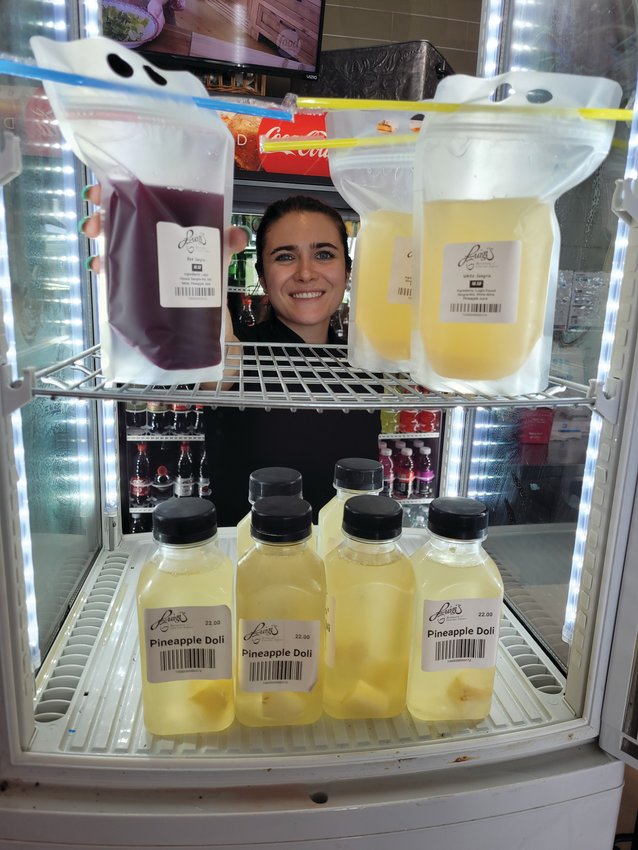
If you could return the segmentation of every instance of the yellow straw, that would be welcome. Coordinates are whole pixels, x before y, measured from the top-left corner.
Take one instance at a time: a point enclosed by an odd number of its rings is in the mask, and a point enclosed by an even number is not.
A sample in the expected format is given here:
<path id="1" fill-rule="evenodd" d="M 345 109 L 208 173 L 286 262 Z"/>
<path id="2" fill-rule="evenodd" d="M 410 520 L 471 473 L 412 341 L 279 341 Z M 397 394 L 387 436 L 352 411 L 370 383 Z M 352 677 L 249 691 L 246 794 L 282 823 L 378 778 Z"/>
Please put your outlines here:
<path id="1" fill-rule="evenodd" d="M 403 144 L 417 141 L 417 133 L 403 134 L 364 138 L 313 139 L 305 137 L 289 137 L 283 140 L 269 140 L 264 137 L 260 137 L 260 149 L 262 153 L 314 149 L 332 149 L 375 146 L 381 146 L 391 144 Z"/>
<path id="2" fill-rule="evenodd" d="M 540 110 L 566 116 L 576 114 L 587 119 L 594 120 L 625 121 L 631 120 L 633 113 L 629 109 L 558 107 L 542 104 L 526 106 L 508 106 L 505 101 L 491 104 L 464 104 L 427 101 L 373 100 L 369 99 L 297 97 L 296 104 L 299 110 L 307 109 L 316 111 L 354 109 L 366 110 L 427 112 L 490 111 L 496 109 L 520 112 Z"/>

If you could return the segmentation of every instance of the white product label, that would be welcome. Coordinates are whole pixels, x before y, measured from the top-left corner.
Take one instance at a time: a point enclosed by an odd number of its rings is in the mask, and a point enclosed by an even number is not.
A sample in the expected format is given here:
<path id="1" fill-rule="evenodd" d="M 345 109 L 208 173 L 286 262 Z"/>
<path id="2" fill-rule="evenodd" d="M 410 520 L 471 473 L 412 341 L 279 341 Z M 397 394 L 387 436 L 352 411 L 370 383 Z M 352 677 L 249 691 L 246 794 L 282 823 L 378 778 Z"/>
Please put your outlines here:
<path id="1" fill-rule="evenodd" d="M 387 297 L 388 303 L 412 303 L 412 276 L 413 242 L 410 237 L 402 236 L 397 236 L 394 241 Z"/>
<path id="2" fill-rule="evenodd" d="M 310 692 L 318 679 L 321 627 L 320 621 L 267 620 L 258 621 L 241 619 L 239 623 L 238 654 L 238 673 L 239 685 L 245 692 L 279 691 Z"/>
<path id="3" fill-rule="evenodd" d="M 221 247 L 220 233 L 217 228 L 198 226 L 184 227 L 174 223 L 161 221 L 156 224 L 158 255 L 160 306 L 167 308 L 208 308 L 221 306 L 221 281 L 220 277 Z"/>
<path id="4" fill-rule="evenodd" d="M 425 673 L 460 668 L 489 668 L 495 665 L 498 645 L 501 598 L 491 599 L 473 599 L 423 600 L 423 621 L 421 667 Z"/>
<path id="5" fill-rule="evenodd" d="M 177 478 L 174 483 L 174 495 L 177 497 L 188 497 L 192 496 L 194 489 L 194 478 Z"/>
<path id="6" fill-rule="evenodd" d="M 195 679 L 215 680 L 232 678 L 232 624 L 230 608 L 225 605 L 212 606 L 193 606 L 144 609 L 144 635 L 146 650 L 146 675 L 149 682 L 156 683 Z"/>
<path id="7" fill-rule="evenodd" d="M 326 666 L 335 667 L 336 649 L 336 598 L 330 595 L 327 600 L 326 611 L 326 648 L 325 652 Z"/>
<path id="8" fill-rule="evenodd" d="M 521 241 L 498 241 L 487 243 L 449 243 L 444 247 L 441 288 L 440 322 L 503 323 L 515 323 L 517 315 L 522 245 Z"/>

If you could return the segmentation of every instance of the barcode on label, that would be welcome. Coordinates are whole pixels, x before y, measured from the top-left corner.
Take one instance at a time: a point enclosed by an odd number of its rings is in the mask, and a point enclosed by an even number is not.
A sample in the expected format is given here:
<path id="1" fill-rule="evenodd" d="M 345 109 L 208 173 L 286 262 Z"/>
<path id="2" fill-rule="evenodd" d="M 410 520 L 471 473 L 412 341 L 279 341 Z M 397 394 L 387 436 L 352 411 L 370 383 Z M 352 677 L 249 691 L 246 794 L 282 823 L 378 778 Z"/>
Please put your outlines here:
<path id="1" fill-rule="evenodd" d="M 164 650 L 160 652 L 160 667 L 161 671 L 178 670 L 215 669 L 216 665 L 215 660 L 215 649 L 195 649 L 178 649 Z"/>
<path id="2" fill-rule="evenodd" d="M 502 309 L 502 304 L 470 303 L 462 303 L 452 303 L 449 308 L 451 313 L 500 313 Z"/>
<path id="3" fill-rule="evenodd" d="M 397 291 L 399 296 L 411 297 L 412 293 L 412 289 L 411 287 L 403 286 L 399 286 Z"/>
<path id="4" fill-rule="evenodd" d="M 440 661 L 459 660 L 471 658 L 485 658 L 485 639 L 479 638 L 461 638 L 442 641 L 437 641 L 435 645 L 435 660 Z"/>
<path id="5" fill-rule="evenodd" d="M 175 296 L 182 297 L 205 297 L 210 298 L 214 296 L 215 292 L 214 287 L 200 286 L 177 286 L 173 288 Z"/>
<path id="6" fill-rule="evenodd" d="M 299 661 L 283 660 L 270 660 L 268 661 L 258 661 L 250 662 L 249 667 L 249 682 L 298 681 L 302 680 L 303 662 Z"/>

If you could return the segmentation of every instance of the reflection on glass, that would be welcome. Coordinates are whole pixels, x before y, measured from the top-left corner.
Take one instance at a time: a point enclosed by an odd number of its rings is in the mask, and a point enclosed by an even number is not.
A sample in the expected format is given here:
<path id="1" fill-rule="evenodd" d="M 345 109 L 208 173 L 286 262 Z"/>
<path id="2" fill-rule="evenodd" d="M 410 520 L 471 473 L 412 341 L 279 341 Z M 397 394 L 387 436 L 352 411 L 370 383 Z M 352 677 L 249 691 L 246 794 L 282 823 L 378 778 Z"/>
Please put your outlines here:
<path id="1" fill-rule="evenodd" d="M 3 128 L 20 138 L 23 172 L 3 189 L 17 369 L 42 367 L 80 352 L 90 344 L 90 295 L 80 270 L 80 247 L 77 229 L 80 178 L 72 155 L 63 143 L 42 89 L 33 83 L 3 78 L 0 94 L 3 110 Z M 30 536 L 23 548 L 32 551 L 38 642 L 32 658 L 43 657 L 51 644 L 82 579 L 100 546 L 100 527 L 97 494 L 96 410 L 94 401 L 35 399 L 21 409 L 21 430 L 29 514 Z M 66 37 L 73 13 L 66 4 L 29 0 L 21 5 L 21 15 L 2 14 L 1 46 L 14 55 L 32 58 L 27 39 L 34 34 Z"/>
<path id="2" fill-rule="evenodd" d="M 507 600 L 561 663 L 566 664 L 568 649 L 562 638 L 562 633 L 592 413 L 588 406 L 551 408 L 478 409 L 475 422 L 468 495 L 484 502 L 490 511 L 490 531 L 485 546 L 498 563 L 504 578 Z"/>

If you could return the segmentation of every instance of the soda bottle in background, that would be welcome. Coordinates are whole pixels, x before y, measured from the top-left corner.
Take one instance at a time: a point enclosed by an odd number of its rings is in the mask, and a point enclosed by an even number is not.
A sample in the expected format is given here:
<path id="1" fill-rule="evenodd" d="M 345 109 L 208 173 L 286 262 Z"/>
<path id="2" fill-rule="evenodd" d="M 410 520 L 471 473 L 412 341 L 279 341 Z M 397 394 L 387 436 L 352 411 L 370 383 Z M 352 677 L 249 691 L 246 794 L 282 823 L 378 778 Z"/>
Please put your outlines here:
<path id="1" fill-rule="evenodd" d="M 380 453 L 382 449 L 388 448 L 388 444 L 387 441 L 383 440 L 379 440 L 378 443 L 379 451 Z"/>
<path id="2" fill-rule="evenodd" d="M 380 461 L 383 468 L 383 489 L 381 494 L 385 496 L 392 496 L 394 489 L 394 467 L 392 459 L 392 450 L 389 448 L 382 448 L 380 452 Z"/>
<path id="3" fill-rule="evenodd" d="M 197 480 L 196 485 L 196 494 L 199 498 L 208 499 L 212 498 L 208 465 L 206 449 L 204 448 L 201 455 L 199 463 Z"/>
<path id="4" fill-rule="evenodd" d="M 151 531 L 152 523 L 152 513 L 131 512 L 130 519 L 130 534 L 139 533 L 145 533 Z"/>
<path id="5" fill-rule="evenodd" d="M 401 450 L 406 447 L 406 442 L 402 440 L 395 440 L 392 446 L 392 457 L 394 468 L 394 474 L 396 479 L 398 472 L 398 461 L 401 455 Z"/>
<path id="6" fill-rule="evenodd" d="M 159 465 L 156 470 L 151 486 L 150 491 L 152 500 L 157 503 L 166 500 L 174 495 L 174 479 L 169 470 L 165 465 Z"/>
<path id="7" fill-rule="evenodd" d="M 154 434 L 160 434 L 165 433 L 168 429 L 169 421 L 169 405 L 163 402 L 153 401 L 149 401 L 147 407 L 147 426 L 149 431 Z"/>
<path id="8" fill-rule="evenodd" d="M 381 427 L 382 433 L 395 433 L 398 431 L 399 411 L 391 409 L 385 408 L 380 411 Z"/>
<path id="9" fill-rule="evenodd" d="M 242 307 L 239 317 L 239 324 L 245 327 L 253 327 L 256 323 L 256 319 L 252 309 L 252 298 L 247 295 L 241 295 Z"/>
<path id="10" fill-rule="evenodd" d="M 172 429 L 175 433 L 184 434 L 188 432 L 189 428 L 189 412 L 191 408 L 191 404 L 184 399 L 171 404 L 172 419 L 171 424 Z M 179 390 L 188 390 L 188 386 L 180 385 L 176 388 Z"/>
<path id="11" fill-rule="evenodd" d="M 193 462 L 189 442 L 184 442 L 180 444 L 180 455 L 177 465 L 177 474 L 175 479 L 174 494 L 177 497 L 191 497 L 194 493 L 194 485 Z"/>
<path id="12" fill-rule="evenodd" d="M 134 459 L 133 468 L 133 474 L 130 479 L 129 489 L 130 501 L 132 505 L 147 505 L 150 495 L 150 467 L 146 443 L 141 442 L 137 444 L 137 453 Z"/>
<path id="13" fill-rule="evenodd" d="M 189 429 L 191 433 L 203 433 L 204 427 L 204 405 L 196 403 L 189 413 Z"/>
<path id="14" fill-rule="evenodd" d="M 401 453 L 396 463 L 394 487 L 394 498 L 407 499 L 412 496 L 412 492 L 414 476 L 414 469 L 412 457 L 413 452 L 411 448 L 405 447 L 401 449 Z"/>
<path id="15" fill-rule="evenodd" d="M 415 433 L 418 429 L 418 411 L 415 409 L 403 409 L 399 411 L 399 417 L 398 428 L 401 433 Z"/>
<path id="16" fill-rule="evenodd" d="M 427 446 L 421 446 L 416 461 L 415 468 L 414 495 L 421 498 L 429 498 L 433 496 L 433 483 L 435 476 L 431 466 L 431 448 Z"/>
<path id="17" fill-rule="evenodd" d="M 147 405 L 146 401 L 128 400 L 125 403 L 125 418 L 127 428 L 132 428 L 140 430 L 146 428 L 147 422 Z"/>
<path id="18" fill-rule="evenodd" d="M 440 429 L 440 410 L 419 410 L 417 418 L 418 424 L 417 431 L 422 432 L 437 433 Z"/>

